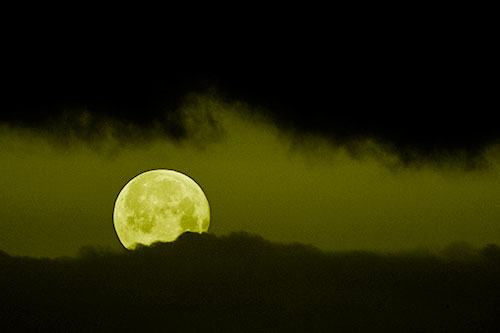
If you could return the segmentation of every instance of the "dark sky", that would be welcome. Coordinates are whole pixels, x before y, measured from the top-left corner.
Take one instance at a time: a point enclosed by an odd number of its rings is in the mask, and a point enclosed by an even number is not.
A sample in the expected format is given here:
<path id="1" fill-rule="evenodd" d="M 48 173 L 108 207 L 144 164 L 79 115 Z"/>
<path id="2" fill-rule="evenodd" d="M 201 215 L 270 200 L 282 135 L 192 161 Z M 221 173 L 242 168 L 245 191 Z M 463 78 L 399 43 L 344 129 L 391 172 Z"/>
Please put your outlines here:
<path id="1" fill-rule="evenodd" d="M 499 105 L 492 81 L 492 45 L 480 25 L 474 30 L 446 24 L 402 23 L 404 19 L 373 27 L 320 22 L 305 29 L 248 31 L 231 40 L 216 32 L 201 32 L 179 44 L 175 34 L 151 35 L 92 33 L 76 29 L 64 34 L 58 27 L 31 30 L 20 38 L 7 38 L 2 72 L 1 155 L 2 201 L 1 248 L 10 253 L 53 256 L 75 253 L 81 245 L 119 246 L 110 221 L 113 203 L 121 187 L 136 174 L 155 168 L 176 169 L 193 177 L 206 192 L 213 211 L 212 232 L 220 234 L 243 229 L 276 241 L 300 241 L 328 249 L 357 249 L 390 250 L 419 247 L 438 248 L 454 241 L 467 241 L 479 246 L 500 241 L 498 126 L 492 118 Z"/>
<path id="2" fill-rule="evenodd" d="M 102 7 L 90 16 L 83 7 L 52 18 L 32 7 L 23 9 L 19 17 L 12 12 L 3 20 L 0 111 L 0 300 L 0 326 L 11 330 L 84 331 L 176 330 L 185 331 L 423 331 L 497 331 L 500 227 L 500 131 L 494 116 L 499 108 L 495 81 L 499 75 L 493 21 L 469 8 L 454 6 L 409 9 L 355 4 L 356 8 L 289 8 L 221 11 L 222 20 L 199 8 L 182 13 L 170 9 L 154 11 L 160 17 L 142 16 L 134 5 L 133 15 L 124 15 L 123 6 L 108 13 Z M 119 192 L 128 181 L 145 170 L 169 168 L 189 175 L 202 187 L 210 203 L 211 223 L 208 234 L 182 234 L 178 241 L 126 251 L 117 239 L 112 220 L 113 206 Z"/>
<path id="3" fill-rule="evenodd" d="M 306 29 L 297 26 L 283 32 L 278 29 L 246 31 L 234 38 L 216 33 L 206 36 L 201 33 L 181 44 L 175 34 L 135 36 L 127 31 L 111 36 L 77 29 L 67 36 L 54 27 L 26 33 L 25 38 L 8 43 L 2 76 L 4 94 L 2 120 L 10 123 L 44 126 L 65 111 L 82 109 L 147 128 L 157 123 L 170 135 L 181 136 L 183 132 L 176 113 L 186 93 L 215 89 L 226 98 L 250 103 L 272 118 L 278 126 L 302 133 L 315 133 L 341 142 L 362 136 L 374 137 L 400 149 L 403 154 L 466 150 L 472 154 L 484 145 L 499 139 L 499 132 L 492 117 L 499 105 L 492 81 L 494 74 L 494 52 L 485 27 L 477 26 L 474 30 L 462 25 L 415 22 L 404 24 L 403 18 L 372 27 L 368 23 L 357 28 L 345 22 L 328 24 L 319 22 Z M 349 27 L 349 31 L 341 30 L 343 25 Z"/>

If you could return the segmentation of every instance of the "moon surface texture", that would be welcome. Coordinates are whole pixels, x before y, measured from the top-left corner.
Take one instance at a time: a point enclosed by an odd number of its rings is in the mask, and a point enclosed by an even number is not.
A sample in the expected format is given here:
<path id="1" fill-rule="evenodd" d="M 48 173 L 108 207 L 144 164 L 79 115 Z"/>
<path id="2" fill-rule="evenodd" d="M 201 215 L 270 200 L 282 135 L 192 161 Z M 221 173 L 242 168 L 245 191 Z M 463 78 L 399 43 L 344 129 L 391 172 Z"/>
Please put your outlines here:
<path id="1" fill-rule="evenodd" d="M 127 249 L 134 249 L 138 244 L 149 245 L 155 242 L 171 242 L 177 239 L 179 235 L 188 231 L 202 233 L 208 230 L 210 222 L 210 211 L 208 201 L 200 186 L 189 177 L 177 171 L 161 169 L 144 172 L 132 179 L 123 187 L 116 200 L 113 214 L 114 226 L 119 239 Z"/>

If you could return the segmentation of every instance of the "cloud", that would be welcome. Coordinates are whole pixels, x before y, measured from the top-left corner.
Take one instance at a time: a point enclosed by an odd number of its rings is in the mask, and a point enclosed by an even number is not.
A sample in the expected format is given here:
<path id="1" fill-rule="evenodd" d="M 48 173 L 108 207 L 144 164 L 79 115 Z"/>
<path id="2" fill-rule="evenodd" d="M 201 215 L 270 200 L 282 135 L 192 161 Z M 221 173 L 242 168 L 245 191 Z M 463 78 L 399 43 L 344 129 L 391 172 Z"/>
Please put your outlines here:
<path id="1" fill-rule="evenodd" d="M 487 145 L 499 142 L 500 134 L 490 111 L 492 106 L 497 104 L 491 87 L 479 75 L 465 71 L 460 76 L 450 64 L 446 65 L 432 60 L 411 62 L 380 57 L 379 61 L 356 59 L 347 59 L 343 65 L 323 59 L 307 62 L 295 62 L 293 66 L 277 59 L 234 66 L 218 62 L 204 68 L 177 65 L 159 66 L 152 71 L 128 70 L 107 71 L 101 66 L 83 69 L 72 66 L 61 68 L 53 65 L 49 71 L 36 68 L 10 73 L 5 80 L 10 83 L 6 88 L 0 123 L 39 129 L 65 134 L 69 131 L 83 137 L 94 137 L 102 135 L 101 122 L 112 126 L 121 139 L 139 139 L 160 134 L 176 139 L 188 137 L 181 109 L 190 93 L 217 93 L 218 98 L 250 105 L 245 112 L 257 113 L 269 119 L 279 128 L 297 137 L 319 135 L 337 144 L 344 144 L 363 139 L 372 139 L 392 147 L 404 158 L 411 160 L 431 154 L 431 159 L 448 153 L 474 157 Z M 82 115 L 92 122 L 81 125 Z"/>
<path id="2" fill-rule="evenodd" d="M 499 242 L 499 160 L 498 148 L 492 147 L 483 154 L 484 167 L 464 170 L 465 161 L 460 156 L 449 155 L 440 162 L 429 163 L 421 159 L 410 165 L 401 163 L 398 154 L 373 140 L 359 140 L 346 146 L 338 145 L 319 135 L 295 136 L 275 126 L 272 120 L 244 103 L 221 99 L 212 94 L 204 95 L 195 94 L 188 97 L 180 110 L 187 137 L 177 140 L 160 135 L 121 139 L 104 123 L 105 138 L 86 141 L 73 134 L 67 141 L 56 135 L 51 143 L 45 135 L 24 129 L 2 128 L 0 135 L 3 146 L 1 158 L 9 163 L 0 164 L 1 202 L 0 242 L 11 252 L 17 254 L 54 256 L 73 254 L 84 244 L 120 247 L 112 223 L 112 208 L 117 195 L 126 182 L 145 170 L 163 168 L 178 170 L 188 174 L 202 186 L 210 203 L 212 215 L 211 231 L 218 235 L 240 230 L 256 233 L 274 241 L 299 241 L 332 250 L 395 250 L 424 247 L 436 250 L 453 241 L 466 241 L 476 246 Z M 94 120 L 83 117 L 82 123 L 94 124 Z"/>
<path id="3" fill-rule="evenodd" d="M 296 243 L 287 245 L 269 242 L 256 235 L 237 233 L 222 237 L 202 234 L 183 234 L 175 243 L 159 243 L 130 252 L 111 252 L 101 249 L 85 248 L 77 258 L 38 259 L 0 255 L 1 324 L 6 329 L 93 331 L 142 330 L 203 331 L 296 331 L 355 330 L 360 332 L 423 331 L 452 331 L 467 330 L 472 327 L 482 331 L 498 327 L 498 289 L 500 250 L 495 244 L 475 253 L 473 262 L 443 259 L 427 254 L 401 254 L 383 255 L 367 252 L 328 253 Z"/>

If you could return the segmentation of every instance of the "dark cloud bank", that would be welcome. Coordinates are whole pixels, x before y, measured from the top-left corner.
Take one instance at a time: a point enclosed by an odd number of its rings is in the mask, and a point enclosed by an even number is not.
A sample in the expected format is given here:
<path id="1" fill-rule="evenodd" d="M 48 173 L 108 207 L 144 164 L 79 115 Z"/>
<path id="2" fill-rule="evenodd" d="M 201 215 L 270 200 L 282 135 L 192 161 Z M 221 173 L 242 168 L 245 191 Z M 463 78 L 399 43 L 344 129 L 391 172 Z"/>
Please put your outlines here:
<path id="1" fill-rule="evenodd" d="M 268 45 L 241 45 L 214 53 L 207 49 L 199 50 L 191 57 L 156 56 L 128 57 L 121 50 L 93 49 L 89 44 L 82 48 L 63 50 L 46 46 L 43 54 L 30 49 L 20 54 L 9 54 L 10 65 L 3 75 L 3 92 L 1 122 L 26 127 L 63 132 L 68 123 L 63 121 L 62 129 L 53 125 L 70 114 L 88 110 L 93 116 L 85 128 L 72 124 L 83 136 L 99 135 L 95 121 L 118 123 L 123 138 L 141 136 L 152 128 L 177 139 L 189 135 L 178 110 L 186 95 L 193 92 L 205 92 L 216 89 L 222 98 L 248 103 L 267 116 L 279 127 L 300 134 L 318 134 L 341 143 L 365 137 L 374 138 L 394 147 L 406 160 L 415 155 L 463 152 L 472 156 L 485 145 L 498 142 L 500 134 L 493 117 L 499 105 L 492 82 L 490 65 L 493 60 L 489 46 L 491 42 L 480 34 L 470 36 L 459 31 L 426 30 L 408 31 L 393 28 L 373 35 L 367 31 L 340 39 L 329 35 L 316 36 L 319 40 L 284 41 L 279 47 Z M 130 131 L 128 125 L 140 132 Z M 337 41 L 332 45 L 325 41 Z"/>
<path id="2" fill-rule="evenodd" d="M 493 244 L 478 251 L 462 246 L 451 247 L 443 257 L 424 253 L 383 255 L 365 252 L 327 253 L 299 244 L 284 245 L 269 242 L 257 236 L 241 233 L 221 237 L 210 235 L 184 234 L 177 242 L 144 247 L 132 252 L 114 253 L 85 247 L 78 258 L 39 259 L 24 257 L 13 257 L 0 252 L 0 310 L 2 331 L 148 331 L 309 332 L 489 332 L 499 328 L 500 292 L 500 249 Z"/>

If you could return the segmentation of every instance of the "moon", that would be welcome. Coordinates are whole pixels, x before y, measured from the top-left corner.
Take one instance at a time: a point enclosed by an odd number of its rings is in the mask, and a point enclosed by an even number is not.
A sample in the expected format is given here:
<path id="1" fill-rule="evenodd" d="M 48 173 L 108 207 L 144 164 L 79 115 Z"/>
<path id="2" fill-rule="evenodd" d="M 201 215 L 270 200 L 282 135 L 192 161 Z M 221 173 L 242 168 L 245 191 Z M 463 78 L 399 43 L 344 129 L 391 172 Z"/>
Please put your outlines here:
<path id="1" fill-rule="evenodd" d="M 118 195 L 115 204 L 113 214 L 114 226 L 119 239 L 125 248 L 132 250 L 136 248 L 137 244 L 149 245 L 155 242 L 171 242 L 175 240 L 183 233 L 187 231 L 201 233 L 208 231 L 210 220 L 210 210 L 208 201 L 200 186 L 191 178 L 179 172 L 172 170 L 158 169 L 144 172 L 131 179 L 122 189 Z"/>

